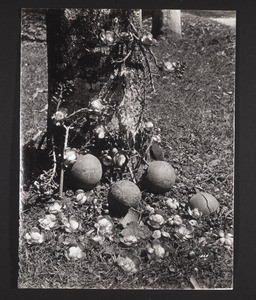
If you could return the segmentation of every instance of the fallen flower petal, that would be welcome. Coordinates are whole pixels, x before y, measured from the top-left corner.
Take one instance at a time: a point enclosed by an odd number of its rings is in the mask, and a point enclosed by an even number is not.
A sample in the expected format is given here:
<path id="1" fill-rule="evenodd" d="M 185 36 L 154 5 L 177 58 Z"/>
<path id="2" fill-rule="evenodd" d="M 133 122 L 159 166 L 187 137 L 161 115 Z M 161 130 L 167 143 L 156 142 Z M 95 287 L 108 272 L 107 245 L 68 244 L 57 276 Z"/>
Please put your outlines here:
<path id="1" fill-rule="evenodd" d="M 178 209 L 179 207 L 179 202 L 175 199 L 169 198 L 166 200 L 166 204 L 169 208 L 174 209 Z"/>
<path id="2" fill-rule="evenodd" d="M 51 205 L 50 205 L 48 209 L 51 214 L 59 214 L 57 213 L 61 212 L 62 208 L 62 206 L 59 202 L 55 202 Z"/>
<path id="3" fill-rule="evenodd" d="M 97 221 L 98 222 L 94 225 L 97 229 L 97 232 L 103 235 L 107 234 L 111 234 L 113 230 L 113 222 L 106 217 L 104 217 L 100 216 Z"/>
<path id="4" fill-rule="evenodd" d="M 54 227 L 55 227 L 57 221 L 56 220 L 56 216 L 53 214 L 48 214 L 50 215 L 46 215 L 44 218 L 40 218 L 39 220 L 40 226 L 46 230 L 49 230 L 53 228 Z"/>
<path id="5" fill-rule="evenodd" d="M 64 225 L 64 227 L 65 231 L 69 233 L 74 232 L 81 229 L 81 225 L 79 221 L 73 216 L 71 216 L 68 220 L 64 215 L 62 218 L 62 222 Z"/>
<path id="6" fill-rule="evenodd" d="M 179 215 L 175 215 L 171 217 L 167 220 L 168 224 L 173 225 L 181 225 L 183 222 L 180 216 Z"/>
<path id="7" fill-rule="evenodd" d="M 159 239 L 161 236 L 162 235 L 160 230 L 155 230 L 152 235 L 153 238 L 155 239 Z"/>
<path id="8" fill-rule="evenodd" d="M 129 235 L 125 236 L 121 238 L 120 239 L 121 242 L 128 246 L 130 246 L 136 244 L 138 241 L 136 237 L 137 236 L 132 235 Z"/>
<path id="9" fill-rule="evenodd" d="M 25 234 L 25 238 L 29 245 L 30 244 L 40 244 L 44 242 L 45 240 L 45 234 L 40 232 L 40 230 L 36 227 L 34 227 L 30 230 L 31 231 Z"/>
<path id="10" fill-rule="evenodd" d="M 188 229 L 185 225 L 181 224 L 180 226 L 176 228 L 176 234 L 183 239 L 189 239 L 193 237 L 193 231 L 192 229 Z"/>
<path id="11" fill-rule="evenodd" d="M 154 228 L 159 229 L 165 222 L 164 217 L 163 219 L 162 215 L 158 214 L 153 214 L 149 216 L 148 224 Z"/>
<path id="12" fill-rule="evenodd" d="M 67 257 L 68 259 L 77 260 L 82 258 L 86 255 L 85 254 L 79 246 L 73 246 L 69 248 L 67 252 Z"/>
<path id="13" fill-rule="evenodd" d="M 117 258 L 117 262 L 118 266 L 120 266 L 125 272 L 132 273 L 136 273 L 139 269 L 140 262 L 138 258 L 132 257 L 134 258 L 130 257 L 126 256 L 127 257 L 119 257 Z"/>

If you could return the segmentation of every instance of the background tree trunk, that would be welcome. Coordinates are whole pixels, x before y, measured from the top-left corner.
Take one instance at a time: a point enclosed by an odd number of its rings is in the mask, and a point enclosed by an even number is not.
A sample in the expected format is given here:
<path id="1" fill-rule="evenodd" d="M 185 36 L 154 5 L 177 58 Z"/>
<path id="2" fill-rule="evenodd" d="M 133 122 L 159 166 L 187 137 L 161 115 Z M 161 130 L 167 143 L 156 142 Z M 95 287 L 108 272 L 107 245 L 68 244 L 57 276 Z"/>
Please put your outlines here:
<path id="1" fill-rule="evenodd" d="M 160 35 L 168 35 L 172 36 L 176 38 L 180 38 L 182 37 L 181 24 L 181 11 L 179 10 L 152 10 L 152 33 L 154 37 L 155 38 L 156 38 Z"/>

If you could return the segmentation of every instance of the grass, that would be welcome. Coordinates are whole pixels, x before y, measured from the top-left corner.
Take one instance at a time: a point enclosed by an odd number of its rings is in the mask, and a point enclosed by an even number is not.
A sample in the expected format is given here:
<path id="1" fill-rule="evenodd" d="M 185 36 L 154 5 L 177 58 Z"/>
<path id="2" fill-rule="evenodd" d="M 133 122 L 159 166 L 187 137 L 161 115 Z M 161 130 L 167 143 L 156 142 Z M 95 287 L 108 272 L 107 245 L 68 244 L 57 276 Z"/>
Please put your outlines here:
<path id="1" fill-rule="evenodd" d="M 114 226 L 110 238 L 106 238 L 102 245 L 91 239 L 96 233 L 91 231 L 107 202 L 106 198 L 108 186 L 102 184 L 87 194 L 86 205 L 75 206 L 72 194 L 66 195 L 62 209 L 64 216 L 74 216 L 82 224 L 80 229 L 70 233 L 65 231 L 65 227 L 61 222 L 61 214 L 57 215 L 57 224 L 52 230 L 41 230 L 46 233 L 46 240 L 41 244 L 28 244 L 23 236 L 35 226 L 39 226 L 38 220 L 44 217 L 53 201 L 43 202 L 38 200 L 31 206 L 27 206 L 21 214 L 22 230 L 21 229 L 19 284 L 19 288 L 73 288 L 174 289 L 189 289 L 196 288 L 195 282 L 202 288 L 232 288 L 233 250 L 217 243 L 219 230 L 233 233 L 233 203 L 234 133 L 233 129 L 234 119 L 235 37 L 234 29 L 194 15 L 183 13 L 183 40 L 172 42 L 170 38 L 160 40 L 153 50 L 159 61 L 166 60 L 171 62 L 182 61 L 186 62 L 186 70 L 179 78 L 175 72 L 159 74 L 155 79 L 157 95 L 148 100 L 147 111 L 147 118 L 153 121 L 161 129 L 162 145 L 166 160 L 170 162 L 175 169 L 177 180 L 172 190 L 164 195 L 155 195 L 145 191 L 139 209 L 142 213 L 142 222 L 148 226 L 149 207 L 166 219 L 174 215 L 179 215 L 188 228 L 192 218 L 187 209 L 188 199 L 199 190 L 213 194 L 220 203 L 221 211 L 209 217 L 199 217 L 192 238 L 185 239 L 178 235 L 175 227 L 165 223 L 161 229 L 171 236 L 161 236 L 158 241 L 170 254 L 162 259 L 150 258 L 146 246 L 153 243 L 153 238 L 146 235 L 131 247 L 120 243 L 121 230 L 118 219 L 112 219 Z M 140 258 L 140 269 L 135 274 L 124 271 L 117 263 L 118 256 L 124 257 L 130 254 Z M 81 244 L 85 257 L 75 261 L 67 259 L 65 254 L 74 243 Z M 177 209 L 167 207 L 166 200 L 171 197 L 180 203 Z M 151 233 L 156 229 L 147 226 Z"/>

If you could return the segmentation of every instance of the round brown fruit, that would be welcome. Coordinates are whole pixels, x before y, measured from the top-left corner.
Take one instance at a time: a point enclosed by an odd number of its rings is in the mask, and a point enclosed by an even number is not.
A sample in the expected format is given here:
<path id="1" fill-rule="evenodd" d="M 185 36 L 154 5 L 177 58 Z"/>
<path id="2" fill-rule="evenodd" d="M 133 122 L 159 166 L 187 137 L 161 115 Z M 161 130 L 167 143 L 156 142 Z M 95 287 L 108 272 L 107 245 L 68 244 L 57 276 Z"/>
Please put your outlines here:
<path id="1" fill-rule="evenodd" d="M 110 188 L 108 195 L 109 210 L 115 213 L 125 214 L 128 210 L 128 209 L 132 207 L 134 208 L 138 207 L 139 204 L 141 199 L 141 192 L 137 185 L 132 182 L 128 180 L 122 180 L 113 184 Z"/>
<path id="2" fill-rule="evenodd" d="M 219 203 L 216 198 L 212 195 L 208 193 L 204 192 L 200 192 L 195 195 L 191 197 L 188 204 L 192 209 L 196 208 L 205 215 L 210 215 L 211 213 L 219 211 Z"/>
<path id="3" fill-rule="evenodd" d="M 167 192 L 171 189 L 175 181 L 176 177 L 173 167 L 167 162 L 163 161 L 154 161 L 149 163 L 148 169 L 146 170 L 145 179 L 145 187 L 151 192 L 159 194 Z"/>
<path id="4" fill-rule="evenodd" d="M 91 154 L 87 154 L 85 155 L 78 155 L 78 157 L 75 163 L 72 167 L 70 171 L 70 177 L 71 181 L 76 188 L 84 189 L 85 190 L 89 190 L 96 186 L 99 182 L 101 180 L 102 174 L 102 166 L 98 158 Z"/>

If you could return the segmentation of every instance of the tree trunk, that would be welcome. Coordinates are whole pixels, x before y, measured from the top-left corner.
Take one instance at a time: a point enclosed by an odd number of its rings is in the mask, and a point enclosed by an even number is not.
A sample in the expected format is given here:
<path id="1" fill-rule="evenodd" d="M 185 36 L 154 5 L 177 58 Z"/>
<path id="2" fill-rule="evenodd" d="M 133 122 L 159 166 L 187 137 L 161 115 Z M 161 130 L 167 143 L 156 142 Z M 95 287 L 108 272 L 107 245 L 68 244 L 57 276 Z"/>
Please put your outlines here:
<path id="1" fill-rule="evenodd" d="M 181 11 L 179 10 L 153 10 L 152 13 L 152 33 L 154 37 L 155 38 L 156 38 L 160 35 L 169 35 L 176 38 L 180 38 L 182 37 L 181 28 Z"/>
<path id="2" fill-rule="evenodd" d="M 106 127 L 108 131 L 118 135 L 126 136 L 127 140 L 138 131 L 143 108 L 142 99 L 143 90 L 142 83 L 143 72 L 140 67 L 133 67 L 142 63 L 141 53 L 135 49 L 129 52 L 131 42 L 116 45 L 112 46 L 111 33 L 113 22 L 118 22 L 118 35 L 126 33 L 128 28 L 132 23 L 139 36 L 142 26 L 142 15 L 141 10 L 117 10 L 103 9 L 99 10 L 81 9 L 50 9 L 47 15 L 48 40 L 49 90 L 48 143 L 52 143 L 52 132 L 54 132 L 55 143 L 59 145 L 63 144 L 63 128 L 53 128 L 51 117 L 59 108 L 65 108 L 71 114 L 79 109 L 89 107 L 91 102 L 106 93 L 104 101 L 110 106 L 119 106 L 118 110 L 107 117 L 104 122 L 99 120 L 94 125 L 85 122 L 81 127 L 71 131 L 70 146 L 80 148 L 84 146 L 89 141 L 78 137 L 82 135 L 85 136 L 94 126 L 102 125 Z M 115 56 L 121 63 L 113 63 L 110 59 L 111 55 Z"/>

